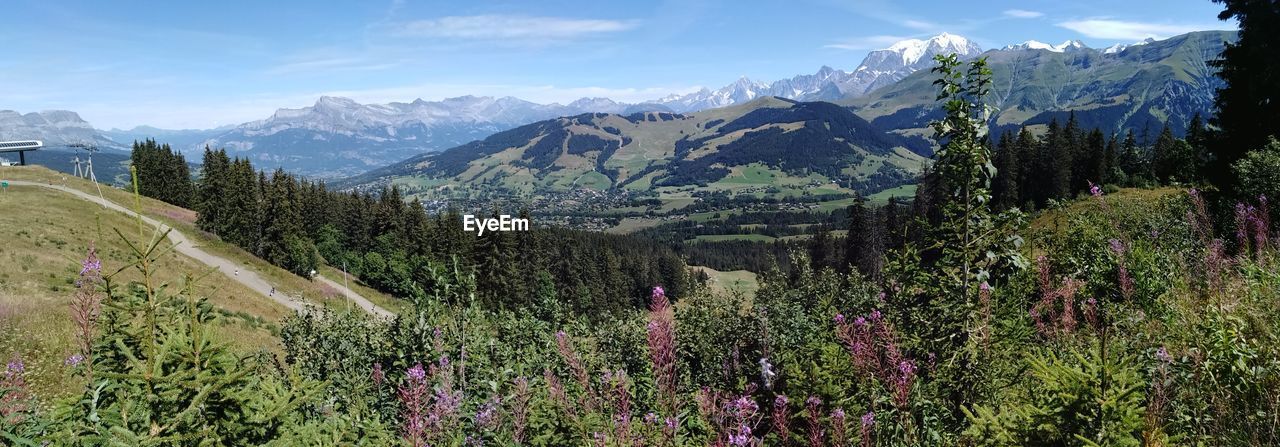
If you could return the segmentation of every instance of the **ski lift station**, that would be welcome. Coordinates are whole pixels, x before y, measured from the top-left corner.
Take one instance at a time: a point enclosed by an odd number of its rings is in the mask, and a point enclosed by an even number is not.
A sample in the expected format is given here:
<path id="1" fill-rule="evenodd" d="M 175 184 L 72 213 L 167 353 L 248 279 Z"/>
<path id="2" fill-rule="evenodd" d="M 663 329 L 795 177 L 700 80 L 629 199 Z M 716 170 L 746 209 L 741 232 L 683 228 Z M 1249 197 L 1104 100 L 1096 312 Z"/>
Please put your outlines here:
<path id="1" fill-rule="evenodd" d="M 24 141 L 10 141 L 0 142 L 0 154 L 14 152 L 18 152 L 19 156 L 19 165 L 25 165 L 25 152 L 30 151 L 37 150 L 43 147 L 43 142 L 38 140 L 26 140 Z"/>

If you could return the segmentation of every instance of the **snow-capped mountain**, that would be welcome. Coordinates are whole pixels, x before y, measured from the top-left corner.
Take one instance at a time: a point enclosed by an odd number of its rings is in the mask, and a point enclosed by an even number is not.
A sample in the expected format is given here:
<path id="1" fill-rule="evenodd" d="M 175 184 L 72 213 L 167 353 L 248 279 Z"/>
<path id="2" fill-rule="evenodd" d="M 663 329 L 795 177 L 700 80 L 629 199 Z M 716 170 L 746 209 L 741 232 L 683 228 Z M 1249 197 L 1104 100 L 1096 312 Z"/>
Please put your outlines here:
<path id="1" fill-rule="evenodd" d="M 982 49 L 976 44 L 961 36 L 944 33 L 925 40 L 913 39 L 897 42 L 886 49 L 873 51 L 867 55 L 857 69 L 845 79 L 837 84 L 844 96 L 860 96 L 878 88 L 894 83 L 919 70 L 933 66 L 933 57 L 940 54 L 955 53 L 963 59 L 973 57 L 982 53 Z"/>
<path id="2" fill-rule="evenodd" d="M 673 95 L 654 101 L 669 107 L 678 112 L 688 112 L 743 103 L 764 96 L 775 96 L 789 99 L 806 100 L 833 100 L 845 97 L 862 95 L 872 90 L 895 82 L 918 70 L 931 67 L 934 55 L 955 53 L 964 59 L 975 56 L 983 52 L 978 45 L 961 36 L 944 33 L 925 40 L 911 39 L 900 41 L 887 48 L 870 52 L 853 72 L 846 72 L 823 65 L 814 75 L 800 75 L 766 84 L 750 80 L 743 76 L 732 84 L 716 90 L 705 89 L 685 95 Z"/>
<path id="3" fill-rule="evenodd" d="M 1113 45 L 1102 50 L 1102 54 L 1116 54 L 1121 52 L 1131 47 L 1134 47 L 1144 45 L 1155 42 L 1157 41 L 1153 38 L 1147 38 L 1142 41 L 1127 45 L 1125 44 L 1119 44 Z"/>
<path id="4" fill-rule="evenodd" d="M 124 145 L 117 144 L 105 136 L 82 118 L 75 112 L 63 110 L 53 110 L 23 114 L 10 110 L 0 110 L 0 141 L 33 139 L 43 141 L 46 147 L 54 148 L 69 144 L 85 144 L 94 145 L 102 149 L 125 149 Z"/>
<path id="5" fill-rule="evenodd" d="M 1001 50 L 1021 50 L 1026 49 L 1039 50 L 1043 50 L 1060 53 L 1072 51 L 1076 51 L 1090 48 L 1079 40 L 1069 40 L 1057 45 L 1053 45 L 1034 40 L 1029 40 L 1024 43 L 1006 46 Z"/>

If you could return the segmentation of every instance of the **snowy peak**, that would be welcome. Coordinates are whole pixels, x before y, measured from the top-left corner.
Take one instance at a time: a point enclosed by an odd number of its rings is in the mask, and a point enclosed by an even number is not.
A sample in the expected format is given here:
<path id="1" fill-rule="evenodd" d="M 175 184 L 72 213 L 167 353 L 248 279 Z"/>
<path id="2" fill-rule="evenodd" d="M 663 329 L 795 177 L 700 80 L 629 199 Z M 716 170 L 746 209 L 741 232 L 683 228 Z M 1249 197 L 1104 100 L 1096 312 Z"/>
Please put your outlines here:
<path id="1" fill-rule="evenodd" d="M 765 96 L 773 96 L 790 99 L 810 101 L 816 100 L 829 101 L 848 96 L 862 95 L 873 89 L 895 82 L 918 70 L 931 67 L 934 55 L 955 53 L 962 58 L 970 58 L 981 53 L 982 49 L 967 38 L 949 33 L 945 33 L 926 39 L 910 39 L 897 42 L 887 48 L 873 51 L 866 56 L 855 71 L 847 72 L 824 65 L 812 75 L 800 75 L 766 84 L 750 80 L 745 76 L 726 86 L 716 90 L 704 89 L 684 95 L 671 95 L 654 101 L 678 112 L 688 112 L 737 104 Z"/>
<path id="2" fill-rule="evenodd" d="M 1061 53 L 1081 50 L 1090 48 L 1080 40 L 1069 40 L 1057 45 L 1053 45 L 1034 40 L 1030 40 L 1020 44 L 1005 46 L 1002 50 L 1020 50 L 1024 49 L 1037 50 L 1043 50 L 1052 52 Z"/>
<path id="3" fill-rule="evenodd" d="M 1129 48 L 1148 44 L 1157 41 L 1153 38 L 1147 38 L 1142 41 L 1137 42 L 1132 44 L 1116 44 L 1106 48 L 1107 49 L 1102 50 L 1103 54 L 1116 54 L 1121 52 Z"/>
<path id="4" fill-rule="evenodd" d="M 926 63 L 933 55 L 954 53 L 962 57 L 975 55 L 981 52 L 980 47 L 963 37 L 947 33 L 943 33 L 925 40 L 910 39 L 897 42 L 885 49 L 876 52 L 891 52 L 899 54 L 903 66 L 908 66 L 920 63 L 924 58 Z"/>

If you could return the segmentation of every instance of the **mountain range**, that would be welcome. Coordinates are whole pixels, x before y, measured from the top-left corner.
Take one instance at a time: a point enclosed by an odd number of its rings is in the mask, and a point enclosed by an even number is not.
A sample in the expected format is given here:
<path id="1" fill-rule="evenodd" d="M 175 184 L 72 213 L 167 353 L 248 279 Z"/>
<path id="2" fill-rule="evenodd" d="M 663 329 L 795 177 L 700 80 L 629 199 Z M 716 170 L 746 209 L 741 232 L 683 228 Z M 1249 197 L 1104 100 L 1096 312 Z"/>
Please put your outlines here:
<path id="1" fill-rule="evenodd" d="M 540 104 L 513 98 L 464 96 L 442 100 L 362 104 L 347 98 L 321 97 L 313 105 L 295 109 L 280 109 L 267 118 L 228 128 L 174 131 L 144 127 L 127 130 L 96 131 L 72 112 L 56 111 L 22 115 L 15 112 L 0 112 L 0 137 L 39 138 L 55 142 L 92 142 L 106 148 L 126 148 L 132 140 L 152 137 L 184 150 L 194 162 L 203 146 L 226 147 L 235 156 L 248 157 L 264 169 L 280 167 L 314 177 L 335 178 L 358 174 L 426 153 L 444 150 L 533 122 L 588 113 L 606 113 L 626 116 L 641 112 L 690 113 L 748 103 L 767 96 L 802 101 L 831 101 L 848 107 L 875 126 L 910 138 L 927 135 L 926 124 L 933 117 L 932 56 L 953 52 L 965 58 L 986 55 L 995 75 L 994 99 L 998 109 L 996 125 L 1039 124 L 1074 111 L 1100 127 L 1113 130 L 1144 128 L 1152 123 L 1167 122 L 1178 130 L 1196 113 L 1209 114 L 1218 80 L 1203 60 L 1215 57 L 1224 42 L 1235 38 L 1232 32 L 1203 32 L 1095 50 L 1076 40 L 1054 45 L 1031 41 L 985 52 L 965 38 L 951 34 L 901 41 L 885 49 L 870 52 L 852 72 L 824 66 L 814 73 L 765 84 L 744 77 L 722 88 L 665 97 L 638 104 L 619 103 L 607 98 L 585 98 L 566 104 Z"/>
<path id="2" fill-rule="evenodd" d="M 1041 126 L 1055 119 L 1064 122 L 1073 114 L 1085 129 L 1099 128 L 1108 133 L 1131 131 L 1156 135 L 1166 123 L 1177 134 L 1181 135 L 1194 115 L 1211 116 L 1215 92 L 1223 84 L 1207 61 L 1217 58 L 1226 43 L 1235 39 L 1236 33 L 1225 31 L 1192 32 L 1161 41 L 1150 41 L 1116 50 L 1089 48 L 1077 42 L 1046 48 L 1027 45 L 984 53 L 993 74 L 988 104 L 994 108 L 992 126 L 1009 130 L 1022 125 Z M 928 123 L 939 117 L 933 83 L 935 76 L 928 72 L 916 72 L 898 82 L 860 97 L 839 100 L 878 127 L 906 136 L 929 135 Z"/>
<path id="3" fill-rule="evenodd" d="M 63 110 L 54 110 L 22 114 L 11 110 L 0 110 L 0 141 L 19 140 L 42 140 L 46 147 L 54 148 L 71 144 L 81 144 L 97 146 L 102 149 L 122 149 L 126 147 L 107 137 L 83 119 L 75 112 Z"/>
<path id="4" fill-rule="evenodd" d="M 692 186 L 703 192 L 725 191 L 740 192 L 754 187 L 769 195 L 786 194 L 785 188 L 793 187 L 795 195 L 815 187 L 832 193 L 873 192 L 910 181 L 926 161 L 927 143 L 886 133 L 844 108 L 828 102 L 802 102 L 767 96 L 742 104 L 690 113 L 642 112 L 632 114 L 590 113 L 532 123 L 438 153 L 420 155 L 338 183 L 337 187 L 361 187 L 392 183 L 404 185 L 409 192 L 429 197 L 465 197 L 480 190 L 505 194 L 535 194 L 579 188 L 670 192 Z"/>

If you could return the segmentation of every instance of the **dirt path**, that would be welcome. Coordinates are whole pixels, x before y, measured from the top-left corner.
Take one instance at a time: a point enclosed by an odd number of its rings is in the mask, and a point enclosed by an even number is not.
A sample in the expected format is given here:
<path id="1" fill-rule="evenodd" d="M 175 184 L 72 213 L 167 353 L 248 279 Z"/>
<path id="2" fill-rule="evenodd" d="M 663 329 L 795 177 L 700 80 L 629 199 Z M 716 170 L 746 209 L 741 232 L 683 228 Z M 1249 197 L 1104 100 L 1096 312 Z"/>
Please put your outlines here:
<path id="1" fill-rule="evenodd" d="M 282 293 L 273 293 L 275 287 L 253 271 L 239 271 L 239 266 L 234 261 L 212 254 L 201 249 L 184 234 L 152 218 L 137 213 L 115 203 L 82 191 L 69 187 L 38 182 L 8 180 L 10 184 L 16 186 L 30 186 L 48 188 L 71 194 L 85 200 L 96 203 L 106 208 L 124 213 L 130 216 L 138 216 L 147 224 L 157 228 L 169 229 L 168 238 L 175 246 L 176 251 L 214 268 L 230 279 L 237 282 L 269 299 L 295 311 L 306 311 L 310 304 L 295 298 L 286 296 Z M 359 294 L 340 284 L 317 275 L 317 279 L 327 286 L 342 293 L 362 309 L 377 317 L 392 317 L 393 313 L 378 306 Z"/>

